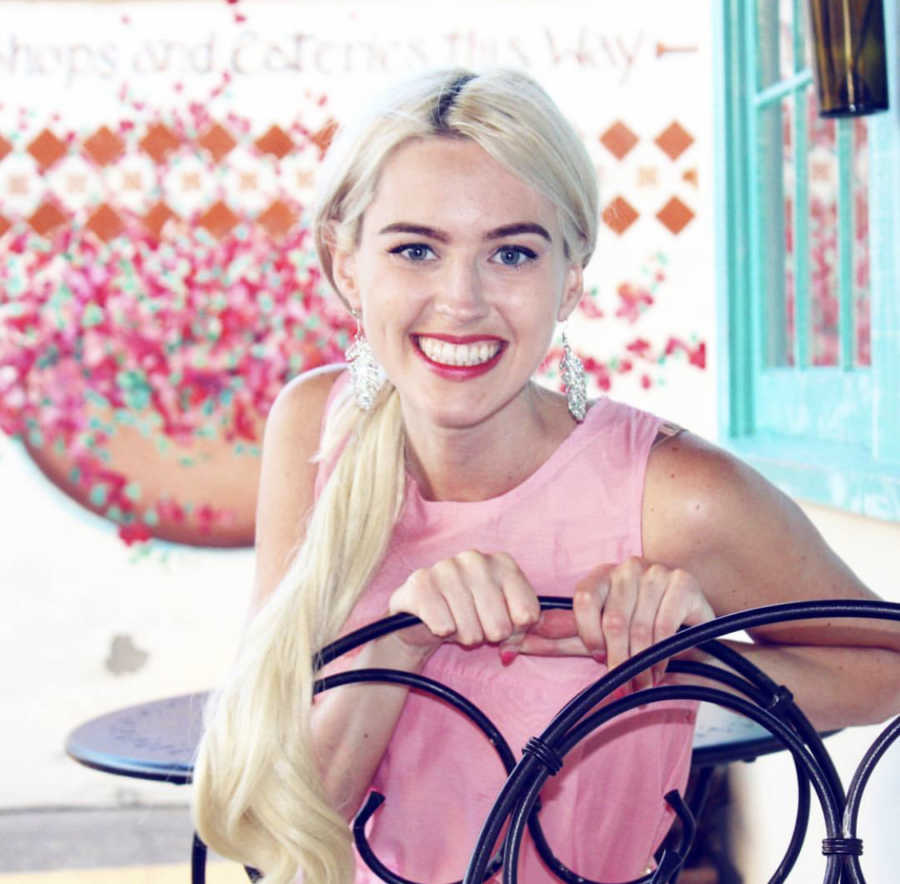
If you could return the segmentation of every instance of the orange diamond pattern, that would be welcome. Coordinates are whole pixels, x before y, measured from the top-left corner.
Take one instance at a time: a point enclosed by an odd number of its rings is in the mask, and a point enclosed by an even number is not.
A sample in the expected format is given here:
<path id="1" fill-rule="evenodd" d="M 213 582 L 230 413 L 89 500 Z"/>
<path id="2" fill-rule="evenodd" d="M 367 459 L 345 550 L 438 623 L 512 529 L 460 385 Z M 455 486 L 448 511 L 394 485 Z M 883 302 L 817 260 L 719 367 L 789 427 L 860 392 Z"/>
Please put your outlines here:
<path id="1" fill-rule="evenodd" d="M 679 234 L 684 228 L 694 217 L 694 212 L 684 203 L 677 197 L 672 197 L 657 214 L 656 216 L 661 223 L 674 234 Z"/>
<path id="2" fill-rule="evenodd" d="M 124 232 L 124 225 L 119 215 L 110 207 L 103 202 L 93 213 L 86 223 L 86 227 L 104 242 L 108 242 Z"/>
<path id="3" fill-rule="evenodd" d="M 622 235 L 634 222 L 639 217 L 639 213 L 622 197 L 618 196 L 603 210 L 602 215 L 603 220 L 617 235 Z"/>
<path id="4" fill-rule="evenodd" d="M 54 229 L 67 222 L 67 218 L 54 203 L 48 201 L 41 204 L 31 216 L 28 220 L 29 225 L 40 235 L 45 235 Z"/>
<path id="5" fill-rule="evenodd" d="M 81 143 L 81 151 L 98 166 L 109 166 L 121 159 L 126 150 L 129 134 L 123 129 L 120 133 L 103 124 Z M 163 123 L 155 123 L 148 126 L 139 142 L 140 148 L 157 163 L 163 163 L 183 141 L 179 133 Z M 45 128 L 26 146 L 43 174 L 69 153 L 69 142 L 59 138 L 49 128 Z M 271 237 L 282 237 L 298 223 L 299 217 L 295 208 L 285 200 L 277 199 L 254 219 Z M 193 143 L 205 150 L 216 164 L 221 162 L 237 145 L 241 137 L 214 120 Z M 125 232 L 125 223 L 113 204 L 102 203 L 91 208 L 86 225 L 100 240 L 107 241 Z M 617 120 L 598 136 L 600 143 L 619 161 L 627 157 L 642 139 L 621 120 Z M 259 151 L 281 159 L 307 143 L 293 138 L 285 128 L 273 125 L 253 143 Z M 242 220 L 224 201 L 220 200 L 207 208 L 197 222 L 217 238 L 223 237 Z M 602 214 L 603 222 L 618 235 L 623 235 L 640 216 L 640 212 L 620 194 L 606 206 Z M 64 209 L 49 195 L 27 220 L 31 227 L 42 236 L 69 221 Z M 674 162 L 694 143 L 694 138 L 678 121 L 673 121 L 653 141 Z M 678 197 L 672 197 L 655 215 L 672 234 L 679 234 L 695 216 L 695 211 Z M 142 218 L 148 232 L 159 238 L 166 223 L 179 216 L 164 201 L 158 201 Z M 338 128 L 336 120 L 330 118 L 315 132 L 304 131 L 304 136 L 324 157 Z M 637 187 L 658 187 L 659 181 L 654 166 L 641 166 L 637 171 Z M 695 166 L 680 172 L 680 178 L 694 187 L 698 187 L 698 170 Z M 15 150 L 15 145 L 0 134 L 0 161 Z M 0 215 L 0 235 L 6 234 L 12 225 L 10 219 Z M 312 171 L 294 172 L 305 179 Z"/>
<path id="6" fill-rule="evenodd" d="M 292 151 L 294 147 L 294 143 L 285 131 L 276 125 L 273 125 L 259 138 L 255 142 L 256 147 L 263 153 L 273 154 L 280 159 Z"/>
<path id="7" fill-rule="evenodd" d="M 198 224 L 205 228 L 216 238 L 222 238 L 238 223 L 239 219 L 221 199 L 214 204 L 197 220 Z"/>
<path id="8" fill-rule="evenodd" d="M 102 167 L 112 164 L 121 156 L 125 149 L 125 144 L 123 140 L 106 126 L 102 126 L 89 138 L 84 143 L 85 150 L 93 161 Z"/>
<path id="9" fill-rule="evenodd" d="M 211 154 L 215 162 L 220 162 L 235 146 L 237 142 L 225 128 L 218 123 L 213 123 L 199 138 L 197 142 Z"/>
<path id="10" fill-rule="evenodd" d="M 154 124 L 149 127 L 147 132 L 140 142 L 140 146 L 156 163 L 160 164 L 164 162 L 167 155 L 179 145 L 179 139 L 169 128 L 162 124 Z"/>
<path id="11" fill-rule="evenodd" d="M 337 131 L 338 127 L 337 121 L 333 119 L 329 119 L 319 130 L 310 136 L 310 141 L 318 148 L 320 160 L 324 157 Z"/>
<path id="12" fill-rule="evenodd" d="M 46 128 L 28 145 L 27 150 L 37 162 L 42 173 L 51 167 L 67 153 L 67 145 Z"/>
<path id="13" fill-rule="evenodd" d="M 165 203 L 160 201 L 153 206 L 142 219 L 145 227 L 154 237 L 159 238 L 164 226 L 169 219 L 178 217 Z"/>
<path id="14" fill-rule="evenodd" d="M 676 160 L 694 141 L 693 137 L 675 120 L 653 140 L 672 161 Z"/>
<path id="15" fill-rule="evenodd" d="M 598 137 L 603 146 L 620 161 L 630 152 L 637 143 L 639 139 L 623 122 L 617 121 Z"/>
<path id="16" fill-rule="evenodd" d="M 282 237 L 293 227 L 297 220 L 297 216 L 291 208 L 282 200 L 276 200 L 261 214 L 256 219 L 257 223 L 261 224 L 272 237 Z"/>

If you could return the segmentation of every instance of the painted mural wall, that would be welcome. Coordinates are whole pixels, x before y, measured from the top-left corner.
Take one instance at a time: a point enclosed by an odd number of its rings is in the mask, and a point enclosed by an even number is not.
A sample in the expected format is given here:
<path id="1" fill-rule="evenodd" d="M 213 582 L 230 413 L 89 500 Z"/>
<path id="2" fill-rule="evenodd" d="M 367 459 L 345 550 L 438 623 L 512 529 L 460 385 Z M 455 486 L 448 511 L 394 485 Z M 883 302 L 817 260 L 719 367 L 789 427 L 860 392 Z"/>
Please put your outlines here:
<path id="1" fill-rule="evenodd" d="M 155 787 L 85 772 L 61 756 L 62 739 L 70 726 L 106 708 L 211 685 L 237 642 L 251 579 L 254 499 L 262 428 L 269 405 L 284 381 L 305 369 L 340 359 L 354 328 L 316 269 L 307 223 L 316 170 L 337 127 L 387 84 L 427 66 L 524 67 L 545 85 L 580 131 L 596 163 L 602 190 L 602 234 L 570 336 L 589 370 L 593 392 L 626 399 L 712 436 L 716 425 L 712 376 L 713 286 L 710 42 L 709 3 L 638 0 L 605 16 L 594 2 L 442 3 L 440 17 L 421 14 L 421 4 L 398 2 L 161 2 L 5 2 L 0 31 L 0 520 L 7 543 L 0 564 L 0 587 L 13 602 L 0 651 L 14 704 L 0 715 L 25 722 L 21 753 L 29 759 L 1 799 L 8 806 L 129 800 Z M 543 381 L 558 386 L 557 346 L 543 369 Z M 153 799 L 184 800 L 171 789 Z"/>

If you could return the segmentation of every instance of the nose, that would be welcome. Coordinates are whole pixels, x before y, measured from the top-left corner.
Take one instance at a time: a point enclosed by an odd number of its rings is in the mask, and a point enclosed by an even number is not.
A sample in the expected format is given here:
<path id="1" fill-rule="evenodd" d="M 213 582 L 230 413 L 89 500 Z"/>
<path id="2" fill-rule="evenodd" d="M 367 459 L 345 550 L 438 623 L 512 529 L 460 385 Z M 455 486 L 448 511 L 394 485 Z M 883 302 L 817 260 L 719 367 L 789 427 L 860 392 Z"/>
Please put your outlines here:
<path id="1" fill-rule="evenodd" d="M 438 314 L 448 317 L 461 324 L 482 318 L 488 313 L 488 305 L 481 277 L 476 262 L 465 260 L 447 261 L 446 270 L 438 282 L 439 288 L 435 296 L 435 310 Z"/>

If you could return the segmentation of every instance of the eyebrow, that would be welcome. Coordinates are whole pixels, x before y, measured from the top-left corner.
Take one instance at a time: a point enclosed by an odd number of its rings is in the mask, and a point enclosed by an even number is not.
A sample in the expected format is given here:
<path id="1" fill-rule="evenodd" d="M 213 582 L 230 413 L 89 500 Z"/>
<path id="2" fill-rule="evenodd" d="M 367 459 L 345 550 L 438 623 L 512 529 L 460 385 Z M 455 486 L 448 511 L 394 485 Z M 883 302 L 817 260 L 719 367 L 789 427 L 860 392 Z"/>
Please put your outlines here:
<path id="1" fill-rule="evenodd" d="M 532 222 L 520 222 L 499 227 L 487 232 L 483 238 L 487 240 L 502 238 L 527 233 L 537 234 L 552 243 L 552 239 L 549 233 L 542 225 Z"/>
<path id="2" fill-rule="evenodd" d="M 521 222 L 502 226 L 488 231 L 484 235 L 483 240 L 493 240 L 526 233 L 532 233 L 540 236 L 552 243 L 552 239 L 548 231 L 542 225 L 532 222 Z M 423 236 L 444 243 L 450 242 L 450 238 L 447 233 L 428 226 L 403 222 L 396 222 L 386 226 L 379 231 L 379 235 L 394 233 L 405 233 Z"/>

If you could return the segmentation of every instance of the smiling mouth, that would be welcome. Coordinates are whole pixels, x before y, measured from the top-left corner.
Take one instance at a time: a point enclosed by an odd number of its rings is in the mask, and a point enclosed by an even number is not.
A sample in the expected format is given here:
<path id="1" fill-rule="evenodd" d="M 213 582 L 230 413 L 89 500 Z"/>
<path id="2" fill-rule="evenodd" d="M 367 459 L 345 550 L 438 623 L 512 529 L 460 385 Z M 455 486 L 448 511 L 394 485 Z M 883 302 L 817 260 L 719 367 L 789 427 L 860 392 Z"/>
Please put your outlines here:
<path id="1" fill-rule="evenodd" d="M 414 339 L 418 347 L 429 360 L 439 365 L 450 367 L 470 367 L 484 364 L 492 360 L 499 352 L 503 345 L 501 341 L 496 339 L 482 340 L 463 343 L 456 343 L 432 337 L 417 335 Z"/>

